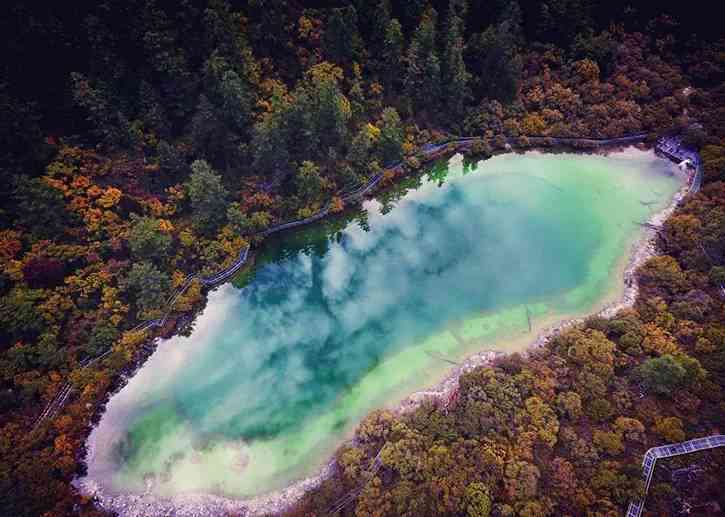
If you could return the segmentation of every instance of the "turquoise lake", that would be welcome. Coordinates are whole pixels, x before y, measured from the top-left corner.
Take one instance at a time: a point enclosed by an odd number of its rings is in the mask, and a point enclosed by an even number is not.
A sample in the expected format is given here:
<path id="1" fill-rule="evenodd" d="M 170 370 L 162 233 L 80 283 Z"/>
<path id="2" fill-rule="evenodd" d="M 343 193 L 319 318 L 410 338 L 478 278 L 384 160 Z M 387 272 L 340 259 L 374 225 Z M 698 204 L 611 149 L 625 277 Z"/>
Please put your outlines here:
<path id="1" fill-rule="evenodd" d="M 509 351 L 525 349 L 542 327 L 568 317 L 590 313 L 621 294 L 623 268 L 645 220 L 668 205 L 681 184 L 670 163 L 633 148 L 606 156 L 529 153 L 503 155 L 466 167 L 457 156 L 347 215 L 271 241 L 260 254 L 255 274 L 241 290 L 228 283 L 213 292 L 190 337 L 176 337 L 162 342 L 148 361 L 120 392 L 112 397 L 89 442 L 88 477 L 112 494 L 151 490 L 157 494 L 210 493 L 238 498 L 268 493 L 317 472 L 365 414 L 376 407 L 393 406 L 411 392 L 431 386 L 443 378 L 451 364 L 481 349 Z"/>

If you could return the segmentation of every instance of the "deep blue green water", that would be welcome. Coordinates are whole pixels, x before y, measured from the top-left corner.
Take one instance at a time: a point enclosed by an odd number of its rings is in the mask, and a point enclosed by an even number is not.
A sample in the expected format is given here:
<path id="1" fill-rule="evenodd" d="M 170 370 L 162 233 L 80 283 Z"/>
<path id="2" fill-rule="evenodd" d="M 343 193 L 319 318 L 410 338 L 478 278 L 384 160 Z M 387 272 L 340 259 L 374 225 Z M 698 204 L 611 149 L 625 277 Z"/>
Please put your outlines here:
<path id="1" fill-rule="evenodd" d="M 618 272 L 642 220 L 666 204 L 679 185 L 665 162 L 643 152 L 633 151 L 608 157 L 569 155 L 506 155 L 483 162 L 466 173 L 458 161 L 436 169 L 409 188 L 372 202 L 350 217 L 286 236 L 269 244 L 251 281 L 240 290 L 228 284 L 213 294 L 191 337 L 167 340 L 121 392 L 113 397 L 91 440 L 95 451 L 89 462 L 89 477 L 117 492 L 140 491 L 150 479 L 157 493 L 211 492 L 234 496 L 253 495 L 273 490 L 314 471 L 368 409 L 398 400 L 409 390 L 435 383 L 448 366 L 440 356 L 457 360 L 482 347 L 508 349 L 521 346 L 528 332 L 527 307 L 538 324 L 594 309 L 622 282 Z"/>

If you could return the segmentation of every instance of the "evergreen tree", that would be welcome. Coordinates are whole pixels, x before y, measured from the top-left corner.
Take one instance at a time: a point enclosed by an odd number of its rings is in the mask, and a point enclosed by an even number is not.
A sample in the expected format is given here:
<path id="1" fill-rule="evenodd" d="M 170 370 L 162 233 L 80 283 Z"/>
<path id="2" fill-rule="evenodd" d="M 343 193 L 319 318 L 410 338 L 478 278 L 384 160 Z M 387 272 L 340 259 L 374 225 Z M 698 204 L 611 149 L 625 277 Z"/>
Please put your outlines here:
<path id="1" fill-rule="evenodd" d="M 289 66 L 280 66 L 280 71 L 291 77 L 297 70 L 294 57 L 290 50 L 291 46 L 287 26 L 296 21 L 289 18 L 295 12 L 286 0 L 249 0 L 247 9 L 250 20 L 249 26 L 250 38 L 254 46 L 255 55 L 262 57 L 268 57 Z"/>
<path id="2" fill-rule="evenodd" d="M 168 275 L 161 271 L 152 262 L 140 262 L 133 265 L 124 283 L 125 289 L 135 303 L 138 310 L 138 317 L 142 319 L 146 319 L 148 311 L 156 311 L 162 308 L 170 290 L 170 283 Z"/>
<path id="3" fill-rule="evenodd" d="M 360 120 L 365 115 L 367 103 L 363 86 L 363 81 L 361 69 L 359 65 L 355 64 L 353 67 L 353 77 L 349 91 L 349 97 L 352 113 L 353 120 Z"/>
<path id="4" fill-rule="evenodd" d="M 609 77 L 614 70 L 618 44 L 612 34 L 606 31 L 596 34 L 589 32 L 579 33 L 575 38 L 571 48 L 573 56 L 580 59 L 589 59 L 597 63 L 602 73 L 602 77 Z"/>
<path id="5" fill-rule="evenodd" d="M 402 158 L 402 145 L 404 141 L 404 133 L 399 114 L 394 108 L 388 107 L 383 110 L 382 119 L 382 125 L 380 129 L 380 140 L 379 144 L 381 160 L 384 165 L 388 165 Z"/>
<path id="6" fill-rule="evenodd" d="M 255 168 L 264 173 L 274 172 L 286 175 L 295 172 L 292 162 L 311 161 L 318 161 L 327 157 L 329 150 L 341 147 L 347 141 L 347 126 L 352 114 L 351 103 L 340 89 L 340 82 L 343 76 L 340 68 L 328 62 L 322 62 L 310 68 L 294 90 L 288 95 L 283 95 L 273 102 L 272 112 L 265 115 L 261 122 L 256 124 L 253 142 Z"/>
<path id="7" fill-rule="evenodd" d="M 430 5 L 425 11 L 421 19 L 420 23 L 413 36 L 406 58 L 405 90 L 408 98 L 412 100 L 414 109 L 424 110 L 431 105 L 435 106 L 440 98 L 440 84 L 441 78 L 440 61 L 436 47 L 436 33 L 437 13 Z"/>
<path id="8" fill-rule="evenodd" d="M 193 150 L 197 156 L 207 158 L 214 163 L 225 167 L 228 163 L 229 153 L 233 149 L 235 137 L 229 133 L 223 119 L 219 117 L 219 111 L 203 93 L 200 98 L 189 128 Z"/>
<path id="9" fill-rule="evenodd" d="M 405 0 L 402 4 L 401 22 L 404 27 L 407 34 L 413 31 L 418 24 L 426 6 L 427 0 Z"/>
<path id="10" fill-rule="evenodd" d="M 159 79 L 157 83 L 160 89 L 159 102 L 152 110 L 146 110 L 145 122 L 156 122 L 168 112 L 173 119 L 180 120 L 187 116 L 193 107 L 193 82 L 187 56 L 184 49 L 179 43 L 178 29 L 168 15 L 151 0 L 146 2 L 142 18 L 143 33 L 142 38 L 145 53 L 155 73 Z M 142 89 L 140 93 L 140 100 L 143 104 L 148 98 Z M 183 4 L 179 11 L 186 12 L 190 8 Z"/>
<path id="11" fill-rule="evenodd" d="M 463 36 L 465 31 L 464 20 L 466 9 L 466 0 L 450 0 L 447 24 L 447 30 L 445 42 L 445 50 L 442 75 L 444 87 L 444 98 L 448 113 L 454 117 L 461 117 L 464 113 L 465 104 L 470 95 L 468 84 L 470 77 L 463 58 L 464 46 Z"/>
<path id="12" fill-rule="evenodd" d="M 357 26 L 357 13 L 354 7 L 350 5 L 346 7 L 331 9 L 330 15 L 324 33 L 324 46 L 326 54 L 331 61 L 342 65 L 351 63 L 359 60 L 363 44 Z"/>
<path id="13" fill-rule="evenodd" d="M 354 168 L 355 175 L 355 179 L 359 181 L 359 176 L 366 170 L 370 159 L 370 154 L 376 140 L 379 136 L 379 132 L 378 128 L 370 124 L 363 124 L 353 138 L 348 151 L 347 160 L 351 163 Z"/>
<path id="14" fill-rule="evenodd" d="M 254 161 L 253 168 L 260 173 L 273 175 L 279 172 L 287 172 L 292 159 L 290 150 L 287 145 L 290 135 L 285 121 L 287 114 L 291 112 L 291 107 L 286 103 L 276 111 L 265 116 L 262 121 L 255 125 L 252 145 Z"/>
<path id="15" fill-rule="evenodd" d="M 404 38 L 401 26 L 397 19 L 392 19 L 388 24 L 385 31 L 385 38 L 382 52 L 383 68 L 383 81 L 385 90 L 390 94 L 396 88 L 401 72 L 401 67 L 403 58 L 404 44 Z"/>
<path id="16" fill-rule="evenodd" d="M 636 372 L 646 388 L 659 395 L 671 396 L 676 390 L 703 379 L 703 372 L 700 363 L 695 359 L 685 355 L 675 356 L 668 354 L 659 357 L 648 359 L 639 366 Z"/>
<path id="17" fill-rule="evenodd" d="M 475 97 L 508 102 L 512 101 L 517 93 L 520 80 L 522 64 L 518 52 L 515 38 L 517 31 L 511 26 L 512 20 L 506 20 L 495 26 L 491 26 L 482 33 L 472 35 L 466 48 L 466 52 L 469 68 L 473 75 L 471 82 Z"/>
<path id="18" fill-rule="evenodd" d="M 89 337 L 88 341 L 83 347 L 83 351 L 91 357 L 95 356 L 107 350 L 118 337 L 118 330 L 107 322 L 103 322 L 96 325 Z"/>
<path id="19" fill-rule="evenodd" d="M 537 35 L 541 41 L 553 42 L 563 46 L 568 46 L 577 34 L 591 30 L 593 23 L 592 12 L 594 3 L 590 0 L 548 0 L 541 4 L 539 16 L 537 18 Z"/>
<path id="20" fill-rule="evenodd" d="M 246 23 L 242 13 L 233 11 L 226 0 L 210 0 L 210 6 L 206 10 L 204 16 L 205 56 L 215 55 L 224 59 L 240 77 L 251 83 L 257 83 L 259 79 L 259 66 L 255 59 L 247 37 L 247 31 L 243 29 Z M 281 17 L 278 23 L 282 23 L 285 17 Z M 278 4 L 285 2 L 268 2 Z"/>
<path id="21" fill-rule="evenodd" d="M 88 120 L 94 128 L 94 135 L 106 145 L 128 147 L 134 142 L 131 134 L 129 120 L 116 104 L 106 85 L 100 81 L 94 81 L 79 73 L 71 73 L 72 91 L 75 103 L 86 112 Z"/>
<path id="22" fill-rule="evenodd" d="M 141 217 L 131 214 L 132 225 L 128 238 L 129 247 L 131 248 L 132 256 L 137 259 L 157 259 L 164 258 L 169 250 L 172 240 L 171 236 L 161 231 L 158 220 L 147 216 Z"/>
<path id="23" fill-rule="evenodd" d="M 3 115 L 0 119 L 0 167 L 8 169 L 0 171 L 3 175 L 12 171 L 35 174 L 43 168 L 52 152 L 52 147 L 46 143 L 40 124 L 41 116 L 35 104 L 23 101 L 8 94 L 7 89 L 7 84 L 0 82 L 0 111 Z M 0 192 L 0 215 L 6 205 L 2 196 L 7 193 L 6 189 L 10 186 L 9 182 L 3 182 Z"/>
<path id="24" fill-rule="evenodd" d="M 227 210 L 227 219 L 232 228 L 237 234 L 244 235 L 258 232 L 267 227 L 270 221 L 267 212 L 261 211 L 248 214 L 243 210 L 239 203 L 235 202 L 230 204 Z"/>
<path id="25" fill-rule="evenodd" d="M 240 144 L 249 140 L 253 113 L 256 97 L 256 84 L 257 78 L 256 65 L 251 57 L 231 60 L 225 57 L 225 44 L 216 49 L 204 63 L 203 88 L 191 126 L 193 136 L 192 140 L 198 155 L 202 156 L 227 172 L 243 163 L 240 153 Z M 226 43 L 245 55 L 248 49 L 243 43 L 233 45 Z"/>
<path id="26" fill-rule="evenodd" d="M 496 23 L 499 25 L 505 24 L 505 28 L 510 35 L 514 43 L 518 46 L 525 45 L 525 40 L 523 32 L 523 17 L 520 5 L 518 0 L 500 0 L 501 10 Z"/>
<path id="27" fill-rule="evenodd" d="M 157 89 L 145 80 L 141 82 L 139 89 L 140 95 L 139 117 L 143 122 L 143 126 L 145 130 L 152 130 L 157 137 L 162 138 L 171 138 L 171 124 L 168 118 L 160 95 Z"/>
<path id="28" fill-rule="evenodd" d="M 214 105 L 218 112 L 218 116 L 224 121 L 230 131 L 240 134 L 245 133 L 251 120 L 251 115 L 255 100 L 254 88 L 250 80 L 239 75 L 239 71 L 233 68 L 228 61 L 215 51 L 205 64 L 204 83 L 208 98 Z"/>
<path id="29" fill-rule="evenodd" d="M 157 147 L 159 167 L 161 171 L 167 175 L 173 180 L 186 173 L 188 170 L 188 166 L 185 161 L 184 156 L 180 149 L 169 143 L 161 139 Z"/>
<path id="30" fill-rule="evenodd" d="M 15 224 L 31 234 L 32 238 L 49 239 L 62 234 L 65 229 L 73 225 L 77 218 L 72 212 L 66 210 L 62 194 L 56 189 L 49 186 L 40 179 L 23 176 L 15 176 L 14 181 L 13 197 L 15 204 L 15 211 L 14 216 Z"/>
<path id="31" fill-rule="evenodd" d="M 375 7 L 370 23 L 372 24 L 371 31 L 370 43 L 368 47 L 370 49 L 371 57 L 382 64 L 384 62 L 383 55 L 385 47 L 387 30 L 391 20 L 391 13 L 390 0 L 379 0 Z"/>
<path id="32" fill-rule="evenodd" d="M 309 141 L 305 146 L 310 156 L 304 158 L 318 158 L 322 152 L 326 154 L 328 149 L 339 147 L 346 141 L 347 125 L 351 117 L 351 108 L 349 100 L 345 97 L 340 88 L 340 81 L 343 76 L 341 69 L 324 61 L 308 70 L 303 81 L 294 91 L 295 101 L 294 118 L 300 122 L 292 125 L 305 132 L 301 136 L 309 136 Z"/>
<path id="33" fill-rule="evenodd" d="M 218 208 L 226 206 L 228 199 L 228 192 L 222 183 L 221 178 L 205 160 L 197 160 L 191 164 L 192 172 L 186 185 L 194 215 L 194 223 L 199 231 L 209 234 L 217 230 L 225 221 L 225 211 Z"/>
<path id="34" fill-rule="evenodd" d="M 308 161 L 304 161 L 298 169 L 295 179 L 295 184 L 299 195 L 304 203 L 308 204 L 320 198 L 329 183 L 321 176 L 319 167 L 314 162 Z"/>

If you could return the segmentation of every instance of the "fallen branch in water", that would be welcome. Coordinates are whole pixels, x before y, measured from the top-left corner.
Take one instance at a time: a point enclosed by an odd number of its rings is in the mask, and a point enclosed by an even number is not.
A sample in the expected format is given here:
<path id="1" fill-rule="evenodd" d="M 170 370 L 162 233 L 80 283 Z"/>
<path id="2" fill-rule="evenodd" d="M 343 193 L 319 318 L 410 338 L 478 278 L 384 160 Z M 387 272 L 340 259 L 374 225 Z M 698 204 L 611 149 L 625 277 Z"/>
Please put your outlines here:
<path id="1" fill-rule="evenodd" d="M 461 363 L 452 360 L 444 357 L 443 356 L 433 352 L 427 351 L 424 352 L 431 357 L 447 362 L 454 365 L 460 366 Z"/>

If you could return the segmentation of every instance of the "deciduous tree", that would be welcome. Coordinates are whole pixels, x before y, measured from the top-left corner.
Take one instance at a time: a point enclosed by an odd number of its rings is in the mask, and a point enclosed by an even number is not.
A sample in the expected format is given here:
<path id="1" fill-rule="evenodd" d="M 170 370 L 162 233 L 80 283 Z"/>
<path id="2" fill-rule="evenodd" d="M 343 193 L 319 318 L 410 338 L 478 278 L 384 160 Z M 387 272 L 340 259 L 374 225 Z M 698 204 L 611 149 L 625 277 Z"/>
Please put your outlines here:
<path id="1" fill-rule="evenodd" d="M 677 389 L 687 385 L 692 382 L 697 382 L 698 378 L 702 379 L 702 370 L 698 361 L 693 358 L 666 354 L 662 356 L 647 360 L 638 368 L 637 373 L 646 389 L 656 394 L 668 396 L 672 396 Z"/>

